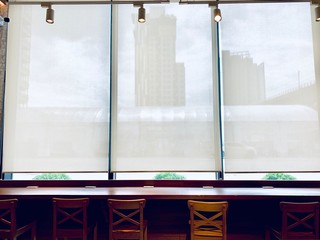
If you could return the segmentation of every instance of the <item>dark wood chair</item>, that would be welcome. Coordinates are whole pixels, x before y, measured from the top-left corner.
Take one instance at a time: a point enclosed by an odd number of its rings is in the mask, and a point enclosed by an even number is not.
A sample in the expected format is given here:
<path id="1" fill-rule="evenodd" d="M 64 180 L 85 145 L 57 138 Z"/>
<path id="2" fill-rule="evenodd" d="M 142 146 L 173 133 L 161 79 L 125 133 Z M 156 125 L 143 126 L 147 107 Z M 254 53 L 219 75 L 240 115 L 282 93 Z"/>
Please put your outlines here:
<path id="1" fill-rule="evenodd" d="M 17 220 L 16 208 L 17 208 L 18 199 L 3 199 L 5 200 L 0 200 L 0 239 L 3 239 L 14 240 L 18 237 L 27 232 L 30 231 L 30 239 L 35 240 L 36 238 L 36 222 L 34 221 L 31 222 L 20 226 L 21 225 L 17 225 L 20 224 Z"/>
<path id="2" fill-rule="evenodd" d="M 286 240 L 315 240 L 319 239 L 319 202 L 280 202 L 280 209 L 282 213 L 281 226 L 277 227 L 268 226 L 266 229 L 265 238 L 267 240 L 271 239 Z"/>
<path id="3" fill-rule="evenodd" d="M 147 240 L 147 222 L 144 218 L 144 213 L 143 211 L 146 203 L 145 199 L 122 200 L 112 199 L 108 199 L 109 213 L 109 240 L 126 239 L 132 239 Z"/>
<path id="4" fill-rule="evenodd" d="M 89 221 L 88 214 L 89 198 L 53 198 L 53 240 L 61 238 L 67 239 L 70 238 L 79 238 L 85 240 L 89 239 L 90 233 L 94 240 L 97 240 L 97 222 L 93 220 Z"/>
<path id="5" fill-rule="evenodd" d="M 227 224 L 226 220 L 227 216 L 228 202 L 225 201 L 221 202 L 206 202 L 200 201 L 188 200 L 188 206 L 190 210 L 190 239 L 193 240 L 227 240 Z"/>

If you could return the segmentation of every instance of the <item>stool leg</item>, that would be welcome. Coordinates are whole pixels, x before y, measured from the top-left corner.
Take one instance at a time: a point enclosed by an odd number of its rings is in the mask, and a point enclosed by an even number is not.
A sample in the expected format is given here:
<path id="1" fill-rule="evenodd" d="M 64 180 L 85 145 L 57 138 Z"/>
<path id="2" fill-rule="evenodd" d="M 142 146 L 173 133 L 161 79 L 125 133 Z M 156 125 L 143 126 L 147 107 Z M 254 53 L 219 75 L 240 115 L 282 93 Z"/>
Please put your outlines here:
<path id="1" fill-rule="evenodd" d="M 94 239 L 95 240 L 97 240 L 98 231 L 97 228 L 98 227 L 97 224 L 95 224 L 94 229 L 94 237 L 93 235 Z"/>
<path id="2" fill-rule="evenodd" d="M 270 230 L 271 229 L 267 228 L 265 230 L 265 240 L 270 240 Z"/>
<path id="3" fill-rule="evenodd" d="M 32 224 L 31 233 L 31 238 L 32 240 L 36 240 L 36 223 L 34 223 Z"/>

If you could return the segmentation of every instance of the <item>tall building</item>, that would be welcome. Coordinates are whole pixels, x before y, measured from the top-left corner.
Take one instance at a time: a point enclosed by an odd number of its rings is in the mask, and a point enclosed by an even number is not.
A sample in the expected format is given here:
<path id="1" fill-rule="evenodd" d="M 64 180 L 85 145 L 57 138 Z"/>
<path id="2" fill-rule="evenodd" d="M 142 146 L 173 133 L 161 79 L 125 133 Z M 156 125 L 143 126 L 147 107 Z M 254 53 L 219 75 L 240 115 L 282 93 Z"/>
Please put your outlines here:
<path id="1" fill-rule="evenodd" d="M 222 51 L 223 63 L 223 82 L 225 91 L 224 92 L 224 105 L 250 105 L 263 104 L 266 99 L 264 63 L 258 64 L 254 63 L 252 58 L 248 52 L 230 53 L 230 51 Z"/>
<path id="2" fill-rule="evenodd" d="M 185 106 L 185 74 L 184 63 L 176 63 L 176 17 L 174 16 L 165 14 L 164 8 L 151 8 L 151 14 L 146 16 L 146 23 L 142 24 L 137 23 L 136 18 L 134 21 L 136 25 L 134 30 L 135 38 L 135 98 L 137 106 Z"/>

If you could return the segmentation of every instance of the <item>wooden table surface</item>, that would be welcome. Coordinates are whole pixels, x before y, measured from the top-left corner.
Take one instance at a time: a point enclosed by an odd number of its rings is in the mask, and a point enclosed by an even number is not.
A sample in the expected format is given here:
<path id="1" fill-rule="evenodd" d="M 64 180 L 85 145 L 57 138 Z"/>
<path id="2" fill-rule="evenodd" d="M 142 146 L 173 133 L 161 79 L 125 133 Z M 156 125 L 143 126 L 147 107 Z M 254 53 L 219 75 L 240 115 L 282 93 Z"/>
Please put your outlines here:
<path id="1" fill-rule="evenodd" d="M 243 200 L 248 199 L 257 200 L 301 198 L 302 199 L 307 199 L 320 200 L 320 188 L 278 188 L 268 187 L 268 186 L 259 188 L 223 187 L 212 187 L 208 186 L 200 187 L 154 187 L 150 186 L 138 187 L 97 187 L 93 186 L 79 187 L 45 187 L 29 186 L 27 187 L 6 187 L 0 188 L 0 198 L 10 198 L 15 197 L 21 199 L 48 199 L 54 197 L 89 197 L 95 199 L 120 198 L 137 198 L 179 200 L 193 199 L 206 200 Z"/>

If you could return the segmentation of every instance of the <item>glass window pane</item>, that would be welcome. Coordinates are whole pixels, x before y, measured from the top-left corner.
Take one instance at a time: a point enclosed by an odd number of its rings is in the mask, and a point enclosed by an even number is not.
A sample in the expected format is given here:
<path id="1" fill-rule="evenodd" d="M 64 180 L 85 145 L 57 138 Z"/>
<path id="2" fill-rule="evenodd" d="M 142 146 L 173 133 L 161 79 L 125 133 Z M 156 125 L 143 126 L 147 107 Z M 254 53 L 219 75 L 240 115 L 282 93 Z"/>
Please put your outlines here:
<path id="1" fill-rule="evenodd" d="M 45 18 L 46 10 L 38 5 L 33 6 L 11 5 L 9 15 L 11 19 L 8 38 L 7 78 L 6 85 L 5 112 L 4 145 L 4 172 L 45 172 L 104 171 L 108 170 L 108 154 L 109 70 L 109 16 L 110 6 L 65 6 L 54 6 L 55 14 L 55 23 L 50 25 L 46 23 Z M 89 19 L 94 19 L 94 23 Z"/>
<path id="2" fill-rule="evenodd" d="M 172 3 L 168 5 L 158 5 L 146 6 L 146 22 L 142 24 L 137 23 L 137 13 L 138 9 L 131 6 L 119 6 L 118 13 L 119 18 L 118 29 L 118 64 L 117 107 L 116 148 L 113 152 L 112 171 L 214 171 L 220 168 L 219 160 L 215 158 L 214 151 L 215 139 L 214 135 L 213 110 L 212 60 L 211 11 L 207 6 L 183 6 Z"/>
<path id="3" fill-rule="evenodd" d="M 278 4 L 243 4 L 222 6 L 223 18 L 221 25 L 221 31 L 224 96 L 224 128 L 225 142 L 224 147 L 227 172 L 282 171 L 318 171 L 320 167 L 319 159 L 320 153 L 317 89 L 316 83 L 312 29 L 312 24 L 314 20 L 311 16 L 310 3 Z"/>

